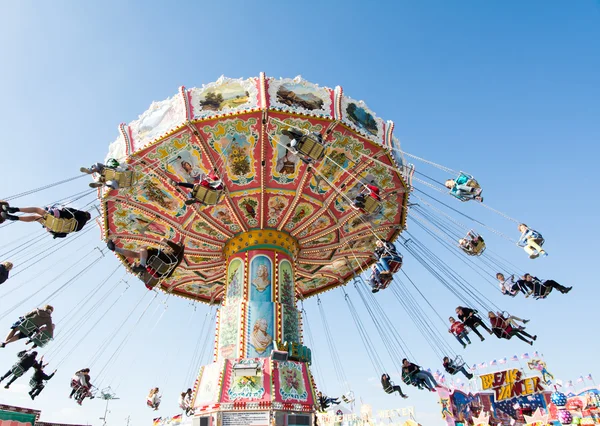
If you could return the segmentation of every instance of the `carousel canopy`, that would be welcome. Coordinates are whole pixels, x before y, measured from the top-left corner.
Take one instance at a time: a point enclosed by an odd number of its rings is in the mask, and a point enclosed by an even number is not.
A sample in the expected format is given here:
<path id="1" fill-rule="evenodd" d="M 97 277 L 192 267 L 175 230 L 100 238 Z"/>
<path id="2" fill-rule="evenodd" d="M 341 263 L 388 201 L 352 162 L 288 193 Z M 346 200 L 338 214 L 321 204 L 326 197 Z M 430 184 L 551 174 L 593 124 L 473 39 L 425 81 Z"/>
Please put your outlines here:
<path id="1" fill-rule="evenodd" d="M 130 188 L 101 190 L 104 237 L 127 249 L 155 246 L 164 238 L 185 244 L 185 257 L 172 276 L 160 282 L 161 290 L 190 299 L 219 304 L 224 290 L 226 258 L 230 252 L 242 250 L 245 244 L 272 244 L 287 247 L 296 259 L 296 286 L 300 297 L 307 297 L 345 283 L 371 265 L 376 238 L 394 240 L 403 228 L 406 216 L 407 193 L 398 141 L 393 136 L 393 123 L 379 118 L 364 103 L 345 96 L 341 88 L 325 88 L 301 79 L 273 79 L 261 74 L 258 78 L 240 79 L 221 78 L 216 82 L 192 89 L 181 88 L 176 96 L 161 102 L 156 102 L 134 122 L 119 125 L 119 137 L 110 146 L 107 158 L 114 158 L 135 171 L 136 183 Z M 291 138 L 282 133 L 286 125 L 322 134 L 326 155 L 318 161 L 308 162 L 288 148 Z M 173 181 L 196 184 L 211 172 L 217 174 L 224 183 L 223 194 L 215 205 L 185 203 L 189 190 L 173 185 Z M 351 201 L 363 188 L 363 184 L 372 182 L 381 189 L 380 208 L 372 215 L 356 210 Z M 124 265 L 130 267 L 129 261 L 121 256 Z"/>

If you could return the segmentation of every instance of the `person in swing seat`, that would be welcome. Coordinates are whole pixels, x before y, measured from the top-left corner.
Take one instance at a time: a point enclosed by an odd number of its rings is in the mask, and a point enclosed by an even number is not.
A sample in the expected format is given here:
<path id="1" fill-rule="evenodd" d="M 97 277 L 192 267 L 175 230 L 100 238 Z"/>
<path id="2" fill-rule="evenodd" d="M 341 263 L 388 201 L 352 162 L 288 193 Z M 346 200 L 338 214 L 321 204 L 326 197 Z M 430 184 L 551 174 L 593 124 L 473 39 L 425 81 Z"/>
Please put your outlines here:
<path id="1" fill-rule="evenodd" d="M 544 240 L 541 234 L 537 231 L 528 227 L 526 224 L 522 223 L 518 225 L 518 230 L 522 233 L 517 243 L 518 246 L 522 247 L 531 259 L 535 259 L 540 256 L 544 257 L 548 255 L 542 247 Z"/>
<path id="2" fill-rule="evenodd" d="M 20 351 L 17 355 L 19 359 L 10 370 L 1 377 L 0 378 L 0 383 L 11 375 L 13 376 L 9 382 L 5 385 L 5 389 L 9 389 L 11 384 L 15 381 L 31 368 L 39 364 L 43 361 L 43 356 L 39 362 L 36 358 L 38 354 L 36 351 L 29 352 L 29 350 L 23 350 L 25 351 Z"/>
<path id="3" fill-rule="evenodd" d="M 34 337 L 39 332 L 44 332 L 52 339 L 54 332 L 54 325 L 52 321 L 52 314 L 54 310 L 53 306 L 49 305 L 45 305 L 44 307 L 35 309 L 27 313 L 11 326 L 11 330 L 5 338 L 4 342 L 0 343 L 0 348 L 4 348 L 8 344 L 15 342 L 21 339 Z M 26 334 L 18 328 L 26 321 L 28 321 L 35 326 L 35 330 L 30 334 Z"/>
<path id="4" fill-rule="evenodd" d="M 161 396 L 159 394 L 159 389 L 160 388 L 156 387 L 151 389 L 147 398 L 147 405 L 155 411 L 157 411 L 159 408 L 161 400 Z"/>
<path id="5" fill-rule="evenodd" d="M 443 366 L 445 371 L 452 375 L 454 375 L 460 372 L 469 380 L 473 379 L 473 374 L 468 372 L 463 365 L 458 365 L 446 355 L 443 359 Z"/>
<path id="6" fill-rule="evenodd" d="M 380 194 L 380 189 L 375 185 L 375 181 L 373 180 L 368 184 L 363 184 L 363 189 L 355 198 L 353 204 L 355 208 L 363 209 L 365 206 L 366 197 L 369 196 L 377 201 L 381 201 Z"/>
<path id="7" fill-rule="evenodd" d="M 34 373 L 30 381 L 31 390 L 28 393 L 33 401 L 42 391 L 45 387 L 44 382 L 50 380 L 55 374 L 57 370 L 48 375 L 42 370 L 47 364 L 42 365 L 41 361 L 34 366 Z"/>
<path id="8" fill-rule="evenodd" d="M 371 274 L 368 283 L 371 287 L 372 289 L 372 293 L 376 293 L 380 291 L 380 287 L 382 284 L 381 278 L 379 270 L 376 265 L 377 264 L 373 264 L 371 267 Z"/>
<path id="9" fill-rule="evenodd" d="M 503 295 L 514 297 L 520 292 L 527 294 L 525 287 L 523 284 L 522 280 L 517 280 L 513 274 L 507 278 L 500 272 L 496 273 L 496 277 L 499 283 L 500 290 Z"/>
<path id="10" fill-rule="evenodd" d="M 188 200 L 184 201 L 186 205 L 191 205 L 200 201 L 194 198 L 195 189 L 197 185 L 217 191 L 224 188 L 222 180 L 212 171 L 207 175 L 201 174 L 199 184 L 194 184 L 186 182 L 178 182 L 173 180 L 169 180 L 172 185 L 190 189 L 193 189 L 188 194 Z"/>
<path id="11" fill-rule="evenodd" d="M 391 382 L 390 377 L 387 373 L 383 373 L 381 377 L 381 383 L 385 392 L 389 394 L 393 393 L 394 392 L 398 392 L 401 397 L 404 398 L 408 398 L 408 396 L 403 393 L 401 388 L 399 385 L 395 385 Z"/>
<path id="12" fill-rule="evenodd" d="M 83 400 L 87 397 L 93 399 L 94 397 L 91 391 L 92 387 L 89 368 L 84 368 L 84 369 L 77 371 L 74 375 L 71 380 L 71 385 L 72 391 L 68 398 L 72 398 L 74 395 L 78 405 L 82 405 Z"/>
<path id="13" fill-rule="evenodd" d="M 91 218 L 91 214 L 88 212 L 66 207 L 54 207 L 56 206 L 42 208 L 38 207 L 11 207 L 7 205 L 2 205 L 3 210 L 0 214 L 1 217 L 7 220 L 27 222 L 37 222 L 41 224 L 45 227 L 45 222 L 48 215 L 58 219 L 75 219 L 76 225 L 72 232 L 79 232 Z M 64 238 L 69 233 L 60 232 L 56 232 L 49 229 L 45 228 L 55 238 Z M 12 213 L 29 213 L 31 215 L 25 215 L 17 216 Z"/>
<path id="14" fill-rule="evenodd" d="M 456 197 L 460 199 L 469 200 L 476 200 L 483 203 L 483 197 L 481 196 L 482 188 L 478 187 L 469 186 L 468 183 L 474 179 L 468 175 L 460 173 L 462 174 L 456 179 L 449 179 L 445 181 L 444 186 L 449 189 L 451 194 Z"/>
<path id="15" fill-rule="evenodd" d="M 145 247 L 138 251 L 135 251 L 117 247 L 113 240 L 108 240 L 107 245 L 108 249 L 127 258 L 134 259 L 139 259 L 139 263 L 135 265 L 131 268 L 133 272 L 138 273 L 145 282 L 148 289 L 152 290 L 161 279 L 165 279 L 171 276 L 184 257 L 184 247 L 183 243 L 175 243 L 167 239 L 162 239 L 161 244 L 167 247 Z M 169 271 L 163 272 L 154 270 L 152 266 L 147 264 L 148 260 L 153 258 L 157 258 L 165 264 L 169 266 Z"/>
<path id="16" fill-rule="evenodd" d="M 455 311 L 458 316 L 459 320 L 463 322 L 464 325 L 469 327 L 483 342 L 485 339 L 478 330 L 477 327 L 480 326 L 486 330 L 490 334 L 492 334 L 492 330 L 485 324 L 481 318 L 477 315 L 477 311 L 470 308 L 458 306 Z"/>
<path id="17" fill-rule="evenodd" d="M 528 273 L 526 273 L 520 281 L 521 285 L 527 289 L 526 297 L 529 297 L 529 295 L 539 298 L 544 298 L 548 296 L 554 289 L 558 291 L 563 294 L 567 294 L 571 291 L 572 287 L 565 287 L 553 280 L 547 280 L 543 281 L 536 277 Z"/>
<path id="18" fill-rule="evenodd" d="M 471 342 L 464 324 L 462 322 L 458 321 L 453 317 L 449 317 L 449 321 L 451 325 L 449 331 L 449 333 L 453 334 L 459 343 L 466 349 L 467 344 L 471 344 Z"/>
<path id="19" fill-rule="evenodd" d="M 493 329 L 494 334 L 499 338 L 509 339 L 514 336 L 523 341 L 533 346 L 533 341 L 537 340 L 537 336 L 532 336 L 523 330 L 522 328 L 512 327 L 508 320 L 500 315 L 495 314 L 494 312 L 490 311 L 488 314 L 489 319 Z M 532 340 L 527 340 L 526 337 L 530 339 Z"/>
<path id="20" fill-rule="evenodd" d="M 111 158 L 107 160 L 106 165 L 102 163 L 96 163 L 88 168 L 84 167 L 79 168 L 81 172 L 87 174 L 93 174 L 95 173 L 99 175 L 98 180 L 89 184 L 90 188 L 99 188 L 103 186 L 108 187 L 112 189 L 119 189 L 119 183 L 115 180 L 106 180 L 105 173 L 106 169 L 109 169 L 120 172 L 124 172 L 128 170 L 126 166 L 121 166 L 117 160 Z"/>
<path id="21" fill-rule="evenodd" d="M 435 388 L 439 386 L 432 374 L 429 372 L 421 369 L 421 367 L 415 364 L 410 362 L 405 358 L 402 361 L 403 371 L 412 377 L 422 382 L 429 391 L 435 392 Z"/>
<path id="22" fill-rule="evenodd" d="M 13 264 L 9 261 L 5 261 L 5 262 L 0 263 L 0 284 L 1 284 L 5 283 L 8 279 L 9 277 L 9 273 L 12 269 L 13 268 Z"/>
<path id="23" fill-rule="evenodd" d="M 331 404 L 339 405 L 342 402 L 338 400 L 340 399 L 338 398 L 334 398 L 328 397 L 325 395 L 320 391 L 318 391 L 317 394 L 319 404 L 322 410 L 325 410 L 331 406 Z"/>
<path id="24" fill-rule="evenodd" d="M 374 253 L 378 261 L 376 265 L 377 265 L 381 275 L 383 279 L 384 278 L 390 277 L 392 274 L 389 263 L 391 261 L 397 262 L 401 264 L 403 259 L 398 253 L 394 244 L 390 242 L 383 240 L 376 240 L 376 247 Z"/>

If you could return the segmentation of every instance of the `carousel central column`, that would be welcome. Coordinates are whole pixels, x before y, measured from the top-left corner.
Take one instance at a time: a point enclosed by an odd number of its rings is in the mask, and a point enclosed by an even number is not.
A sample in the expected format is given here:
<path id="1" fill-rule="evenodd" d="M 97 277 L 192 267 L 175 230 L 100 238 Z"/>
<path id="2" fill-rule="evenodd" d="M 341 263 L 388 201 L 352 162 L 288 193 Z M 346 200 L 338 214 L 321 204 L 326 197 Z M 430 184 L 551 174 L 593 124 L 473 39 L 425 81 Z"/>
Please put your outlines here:
<path id="1" fill-rule="evenodd" d="M 312 425 L 312 414 L 314 410 L 314 388 L 308 365 L 310 361 L 310 350 L 301 345 L 300 313 L 296 305 L 295 280 L 295 262 L 299 249 L 298 241 L 287 233 L 274 230 L 257 230 L 239 234 L 228 241 L 223 251 L 226 262 L 226 279 L 222 305 L 219 310 L 216 334 L 214 360 L 213 364 L 202 367 L 194 388 L 194 406 L 198 424 L 204 426 L 261 426 Z M 280 352 L 273 353 L 274 348 Z"/>
<path id="2" fill-rule="evenodd" d="M 222 307 L 219 312 L 219 322 L 215 360 L 244 358 L 269 357 L 276 341 L 300 344 L 299 312 L 296 307 L 294 273 L 294 261 L 299 249 L 297 241 L 287 233 L 271 230 L 260 230 L 240 234 L 228 242 L 224 249 L 224 254 L 227 261 L 226 284 Z"/>

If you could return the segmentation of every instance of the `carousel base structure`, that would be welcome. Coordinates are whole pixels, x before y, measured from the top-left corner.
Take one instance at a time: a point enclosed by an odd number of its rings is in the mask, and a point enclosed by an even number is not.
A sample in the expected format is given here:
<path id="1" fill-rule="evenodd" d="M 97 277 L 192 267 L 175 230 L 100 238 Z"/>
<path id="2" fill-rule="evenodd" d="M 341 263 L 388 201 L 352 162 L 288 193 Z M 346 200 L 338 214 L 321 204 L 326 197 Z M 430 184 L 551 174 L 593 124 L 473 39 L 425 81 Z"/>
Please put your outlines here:
<path id="1" fill-rule="evenodd" d="M 194 415 L 192 425 L 197 426 L 308 426 L 313 424 L 315 399 L 313 382 L 307 362 L 285 360 L 286 352 L 273 352 L 270 357 L 262 358 L 225 359 L 202 367 L 194 388 Z"/>

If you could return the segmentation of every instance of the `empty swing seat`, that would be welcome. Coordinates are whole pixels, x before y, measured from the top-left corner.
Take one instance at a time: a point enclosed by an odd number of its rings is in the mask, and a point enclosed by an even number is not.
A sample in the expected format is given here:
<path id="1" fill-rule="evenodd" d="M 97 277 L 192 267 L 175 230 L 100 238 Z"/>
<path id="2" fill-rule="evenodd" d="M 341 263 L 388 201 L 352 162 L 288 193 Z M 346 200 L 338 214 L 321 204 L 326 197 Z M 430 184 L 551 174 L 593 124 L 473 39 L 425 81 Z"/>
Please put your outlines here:
<path id="1" fill-rule="evenodd" d="M 74 232 L 78 225 L 76 218 L 57 218 L 51 214 L 46 214 L 44 217 L 44 222 L 43 226 L 49 231 L 56 233 L 64 233 L 66 234 Z"/>
<path id="2" fill-rule="evenodd" d="M 196 185 L 193 190 L 192 194 L 193 198 L 201 203 L 208 205 L 216 205 L 220 200 L 223 194 L 223 190 L 218 190 L 210 188 L 200 185 Z"/>
<path id="3" fill-rule="evenodd" d="M 103 175 L 105 181 L 116 181 L 119 188 L 126 188 L 131 187 L 137 182 L 136 176 L 134 172 L 130 170 L 118 171 L 114 169 L 106 168 Z"/>

